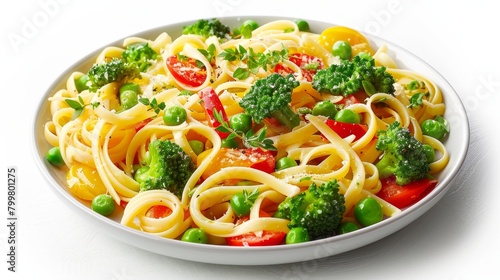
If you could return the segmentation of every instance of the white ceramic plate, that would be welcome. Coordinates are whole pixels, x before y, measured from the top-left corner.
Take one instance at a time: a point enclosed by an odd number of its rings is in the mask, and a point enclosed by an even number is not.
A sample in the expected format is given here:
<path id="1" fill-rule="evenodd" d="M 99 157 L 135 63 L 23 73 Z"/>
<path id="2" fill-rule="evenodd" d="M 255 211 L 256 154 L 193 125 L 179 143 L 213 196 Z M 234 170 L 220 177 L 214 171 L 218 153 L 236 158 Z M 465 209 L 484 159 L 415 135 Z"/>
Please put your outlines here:
<path id="1" fill-rule="evenodd" d="M 469 139 L 469 129 L 468 120 L 463 106 L 457 94 L 448 82 L 428 64 L 406 50 L 382 39 L 367 35 L 373 45 L 380 46 L 387 43 L 391 51 L 392 56 L 401 67 L 410 69 L 423 74 L 436 83 L 442 90 L 447 108 L 445 117 L 450 123 L 451 131 L 445 144 L 451 156 L 449 163 L 442 173 L 438 176 L 439 182 L 435 189 L 422 200 L 405 210 L 400 215 L 351 233 L 299 244 L 249 248 L 189 243 L 157 237 L 123 226 L 118 222 L 122 213 L 117 213 L 112 219 L 101 216 L 90 209 L 88 204 L 73 197 L 66 188 L 65 173 L 49 164 L 43 157 L 50 147 L 44 139 L 43 126 L 50 118 L 48 97 L 52 95 L 55 91 L 64 87 L 68 76 L 75 71 L 85 71 L 89 69 L 102 49 L 97 50 L 68 68 L 50 87 L 41 98 L 40 104 L 34 118 L 33 129 L 33 142 L 36 161 L 49 186 L 60 199 L 78 215 L 84 216 L 90 222 L 112 236 L 130 245 L 166 256 L 200 262 L 221 264 L 244 265 L 277 264 L 311 260 L 334 255 L 358 248 L 379 240 L 401 229 L 422 215 L 438 202 L 452 185 L 454 178 L 461 166 L 467 151 Z M 193 22 L 180 23 L 156 28 L 132 35 L 152 39 L 165 30 L 173 39 L 179 36 L 183 26 Z M 279 18 L 255 16 L 253 17 L 235 17 L 219 18 L 222 22 L 232 27 L 240 26 L 243 21 L 250 18 L 262 24 Z M 334 24 L 308 20 L 312 31 L 318 33 Z M 106 45 L 120 46 L 123 39 Z"/>

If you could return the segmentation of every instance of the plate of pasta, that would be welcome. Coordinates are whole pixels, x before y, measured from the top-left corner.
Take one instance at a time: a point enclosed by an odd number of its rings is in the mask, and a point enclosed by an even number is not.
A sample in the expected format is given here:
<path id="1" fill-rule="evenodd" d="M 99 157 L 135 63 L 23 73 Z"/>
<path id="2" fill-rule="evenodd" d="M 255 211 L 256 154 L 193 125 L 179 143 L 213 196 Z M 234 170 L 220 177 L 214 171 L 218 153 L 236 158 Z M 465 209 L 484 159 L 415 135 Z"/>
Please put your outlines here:
<path id="1" fill-rule="evenodd" d="M 399 46 L 345 26 L 310 20 L 256 16 L 206 19 L 163 26 L 129 36 L 95 51 L 73 65 L 60 75 L 43 96 L 34 120 L 34 148 L 38 165 L 54 193 L 72 209 L 112 236 L 130 245 L 170 257 L 206 263 L 245 265 L 290 263 L 335 255 L 370 244 L 401 229 L 426 212 L 441 199 L 450 187 L 465 157 L 469 139 L 468 119 L 460 99 L 449 83 L 428 64 Z"/>

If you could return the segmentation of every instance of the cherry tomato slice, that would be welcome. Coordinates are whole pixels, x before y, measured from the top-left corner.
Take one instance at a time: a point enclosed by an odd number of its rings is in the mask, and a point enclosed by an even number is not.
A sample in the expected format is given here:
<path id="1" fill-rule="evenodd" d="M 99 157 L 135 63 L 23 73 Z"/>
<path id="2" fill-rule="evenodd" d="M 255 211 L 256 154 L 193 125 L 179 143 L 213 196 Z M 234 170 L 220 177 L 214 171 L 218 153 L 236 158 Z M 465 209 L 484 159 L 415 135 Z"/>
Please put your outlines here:
<path id="1" fill-rule="evenodd" d="M 303 75 L 304 79 L 305 79 L 309 82 L 311 82 L 313 77 L 317 71 L 317 70 L 322 69 L 324 65 L 321 59 L 317 57 L 311 55 L 300 53 L 294 53 L 289 56 L 289 60 L 301 68 Z"/>
<path id="2" fill-rule="evenodd" d="M 343 138 L 347 137 L 351 135 L 355 136 L 354 142 L 355 141 L 359 139 L 364 136 L 368 129 L 369 128 L 365 125 L 361 124 L 349 123 L 341 122 L 329 119 L 328 118 L 325 122 L 332 130 L 336 132 L 339 136 Z"/>
<path id="3" fill-rule="evenodd" d="M 395 176 L 390 176 L 381 180 L 382 186 L 381 190 L 376 194 L 383 199 L 395 206 L 399 208 L 403 208 L 411 205 L 417 202 L 427 195 L 437 184 L 438 180 L 434 179 L 425 178 L 417 181 L 412 182 L 403 186 L 401 186 L 396 183 Z"/>
<path id="4" fill-rule="evenodd" d="M 172 212 L 172 210 L 166 206 L 162 205 L 154 205 L 146 212 L 146 216 L 149 217 L 157 219 L 165 217 L 171 214 Z"/>
<path id="5" fill-rule="evenodd" d="M 231 246 L 266 246 L 277 245 L 281 244 L 286 236 L 286 233 L 282 232 L 277 232 L 264 230 L 258 237 L 255 233 L 249 233 L 237 236 L 231 237 L 226 237 L 226 243 Z"/>
<path id="6" fill-rule="evenodd" d="M 181 59 L 176 55 L 172 55 L 166 59 L 166 64 L 169 71 L 175 79 L 184 84 L 191 87 L 197 87 L 203 84 L 207 77 L 207 73 L 205 67 L 201 68 L 197 66 L 196 59 L 188 57 Z"/>
<path id="7" fill-rule="evenodd" d="M 280 63 L 276 64 L 276 65 L 274 69 L 274 72 L 284 76 L 287 76 L 289 74 L 294 74 L 294 71 L 290 68 Z"/>
<path id="8" fill-rule="evenodd" d="M 313 77 L 317 71 L 317 70 L 322 69 L 324 65 L 321 59 L 317 57 L 310 55 L 302 53 L 294 53 L 289 56 L 289 60 L 300 68 L 303 74 L 303 76 L 306 81 L 311 82 Z M 274 72 L 278 73 L 282 75 L 293 74 L 293 70 L 280 63 L 275 66 Z"/>
<path id="9" fill-rule="evenodd" d="M 226 243 L 231 246 L 266 246 L 277 245 L 282 244 L 286 236 L 286 232 L 280 232 L 264 230 L 257 234 L 253 233 L 248 233 L 237 236 L 231 237 L 226 237 Z M 237 220 L 236 224 L 240 224 L 250 219 L 247 215 Z M 259 216 L 264 217 L 270 217 L 270 215 L 264 211 L 260 211 Z"/>
<path id="10" fill-rule="evenodd" d="M 364 103 L 365 99 L 369 98 L 368 97 L 368 95 L 362 90 L 359 91 L 344 97 L 338 102 L 335 103 L 344 107 L 351 106 L 349 105 L 360 103 Z"/>

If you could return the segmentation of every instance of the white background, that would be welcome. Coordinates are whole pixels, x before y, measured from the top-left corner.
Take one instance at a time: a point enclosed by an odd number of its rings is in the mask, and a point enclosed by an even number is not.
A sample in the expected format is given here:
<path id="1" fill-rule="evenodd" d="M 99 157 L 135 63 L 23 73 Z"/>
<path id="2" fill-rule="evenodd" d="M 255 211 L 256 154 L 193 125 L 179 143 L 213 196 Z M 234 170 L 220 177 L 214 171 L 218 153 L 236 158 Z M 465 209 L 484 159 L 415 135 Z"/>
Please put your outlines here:
<path id="1" fill-rule="evenodd" d="M 500 256 L 500 240 L 498 236 L 500 185 L 496 176 L 500 171 L 498 161 L 498 111 L 500 86 L 498 30 L 500 20 L 492 1 L 412 1 L 392 0 L 370 1 L 302 1 L 244 0 L 125 1 L 27 0 L 9 2 L 9 8 L 3 7 L 0 13 L 0 43 L 1 119 L 2 175 L 0 197 L 0 279 L 7 279 L 240 279 L 358 279 L 362 277 L 373 279 L 490 279 L 497 275 Z M 147 29 L 181 21 L 236 15 L 273 15 L 319 20 L 348 26 L 379 36 L 405 48 L 429 63 L 446 78 L 459 94 L 468 113 L 471 130 L 469 153 L 455 183 L 447 194 L 437 205 L 416 221 L 395 234 L 363 248 L 314 262 L 314 266 L 302 263 L 271 266 L 223 266 L 189 262 L 157 255 L 120 242 L 105 234 L 67 208 L 48 187 L 34 163 L 31 147 L 33 114 L 44 93 L 61 72 L 87 54 L 111 42 Z M 7 241 L 6 170 L 9 165 L 19 169 L 18 202 L 18 260 L 16 273 L 7 272 Z"/>

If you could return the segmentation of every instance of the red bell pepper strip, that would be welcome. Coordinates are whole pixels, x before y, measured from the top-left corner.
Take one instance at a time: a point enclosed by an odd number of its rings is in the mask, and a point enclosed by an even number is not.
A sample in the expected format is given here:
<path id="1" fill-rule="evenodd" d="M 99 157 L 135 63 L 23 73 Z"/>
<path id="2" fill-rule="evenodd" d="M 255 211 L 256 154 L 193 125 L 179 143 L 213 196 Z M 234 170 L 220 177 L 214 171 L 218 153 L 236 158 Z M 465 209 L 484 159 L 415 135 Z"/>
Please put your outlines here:
<path id="1" fill-rule="evenodd" d="M 223 121 L 227 124 L 228 122 L 228 117 L 222 103 L 214 89 L 210 87 L 208 87 L 198 92 L 202 101 L 202 106 L 204 107 L 207 118 L 211 127 L 215 128 L 219 136 L 223 139 L 227 137 L 230 133 L 217 130 L 217 128 L 222 124 L 214 117 L 214 111 L 217 111 L 220 116 L 221 116 Z"/>
<path id="2" fill-rule="evenodd" d="M 417 202 L 427 195 L 437 184 L 438 181 L 436 179 L 424 178 L 410 183 L 402 186 L 398 185 L 396 182 L 395 176 L 390 176 L 381 180 L 382 186 L 381 190 L 376 195 L 385 200 L 395 206 L 399 208 L 403 208 L 411 205 Z"/>
<path id="3" fill-rule="evenodd" d="M 352 123 L 348 123 L 335 121 L 335 120 L 328 119 L 324 122 L 342 138 L 348 137 L 350 135 L 354 135 L 355 137 L 354 141 L 358 140 L 359 139 L 364 136 L 368 129 L 367 125 Z"/>

